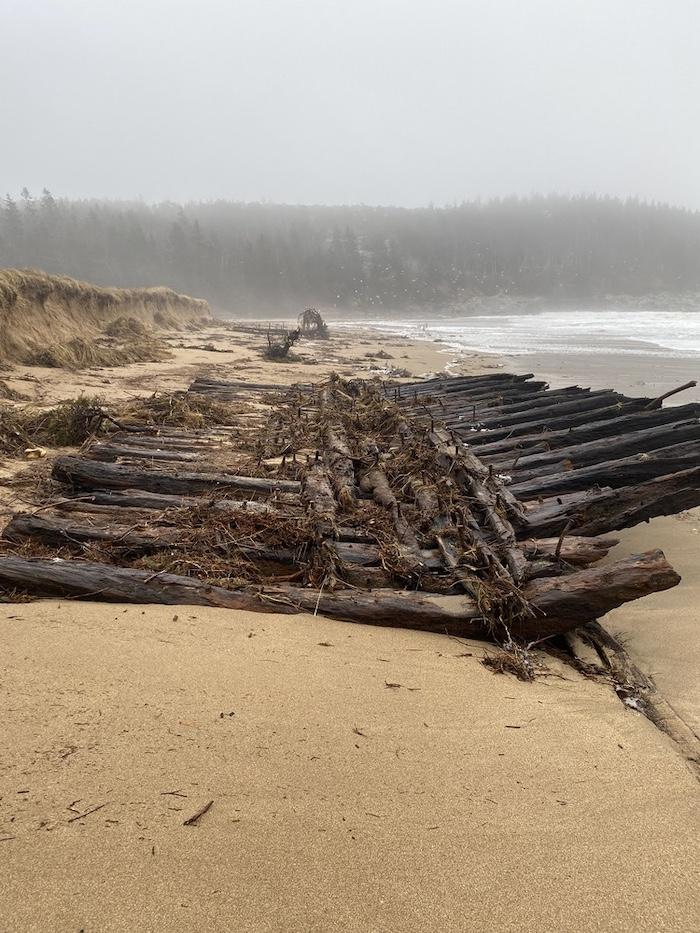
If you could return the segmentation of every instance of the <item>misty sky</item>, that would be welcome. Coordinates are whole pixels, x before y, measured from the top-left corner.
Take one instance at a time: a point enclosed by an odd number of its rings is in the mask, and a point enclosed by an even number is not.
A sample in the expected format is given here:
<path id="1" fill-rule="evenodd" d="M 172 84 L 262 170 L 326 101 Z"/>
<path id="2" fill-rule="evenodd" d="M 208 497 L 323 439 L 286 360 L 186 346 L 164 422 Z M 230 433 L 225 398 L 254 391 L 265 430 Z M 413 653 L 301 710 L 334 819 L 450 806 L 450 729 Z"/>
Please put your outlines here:
<path id="1" fill-rule="evenodd" d="M 0 0 L 0 193 L 49 187 L 55 195 L 184 200 L 221 198 L 311 203 L 442 204 L 480 196 L 581 191 L 637 196 L 700 208 L 700 0 L 186 0 Z"/>

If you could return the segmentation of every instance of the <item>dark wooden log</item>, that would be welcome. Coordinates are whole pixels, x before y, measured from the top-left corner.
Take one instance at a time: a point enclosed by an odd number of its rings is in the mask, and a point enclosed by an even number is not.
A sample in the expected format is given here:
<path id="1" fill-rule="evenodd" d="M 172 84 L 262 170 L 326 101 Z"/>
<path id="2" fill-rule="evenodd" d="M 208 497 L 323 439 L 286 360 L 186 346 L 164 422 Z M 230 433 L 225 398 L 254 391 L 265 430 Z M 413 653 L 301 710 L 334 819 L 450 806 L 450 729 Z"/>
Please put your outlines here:
<path id="1" fill-rule="evenodd" d="M 418 382 L 404 384 L 400 386 L 403 399 L 409 401 L 413 398 L 429 395 L 450 395 L 456 392 L 466 393 L 480 391 L 497 391 L 512 386 L 520 385 L 534 378 L 534 374 L 519 375 L 503 373 L 497 373 L 468 377 L 446 377 L 442 376 Z M 386 397 L 394 397 L 395 386 L 386 386 L 385 391 Z"/>
<path id="2" fill-rule="evenodd" d="M 476 417 L 483 425 L 486 421 L 505 420 L 510 417 L 531 414 L 539 409 L 543 410 L 564 404 L 568 404 L 599 395 L 610 395 L 610 390 L 598 390 L 594 392 L 589 389 L 577 388 L 575 392 L 571 388 L 559 390 L 550 390 L 528 394 L 523 392 L 517 397 L 509 398 L 505 396 L 485 397 L 484 401 L 472 406 L 471 412 L 468 404 L 461 408 L 461 419 Z M 453 404 L 450 409 L 450 415 L 446 420 L 455 420 L 457 416 L 451 412 L 459 410 L 459 404 Z"/>
<path id="3" fill-rule="evenodd" d="M 518 524 L 524 520 L 524 514 L 521 506 L 517 498 L 508 488 L 493 475 L 493 471 L 482 463 L 480 459 L 457 437 L 451 432 L 441 429 L 429 432 L 429 439 L 435 448 L 438 463 L 449 476 L 456 467 L 464 467 L 471 476 L 478 478 L 481 484 L 490 487 L 492 491 L 498 495 L 505 506 L 509 518 Z"/>
<path id="4" fill-rule="evenodd" d="M 680 583 L 680 577 L 667 562 L 661 550 L 654 550 L 601 567 L 593 567 L 565 576 L 536 581 L 529 585 L 527 592 L 533 607 L 547 617 L 577 619 L 581 622 L 595 620 L 619 605 L 652 593 L 670 588 Z"/>
<path id="5" fill-rule="evenodd" d="M 583 425 L 625 416 L 631 413 L 640 411 L 644 406 L 644 399 L 638 400 L 632 399 L 614 405 L 559 417 L 554 417 L 545 419 L 537 418 L 535 420 L 499 428 L 469 430 L 467 427 L 454 429 L 471 447 L 522 435 L 530 435 L 537 432 L 567 430 Z"/>
<path id="6" fill-rule="evenodd" d="M 172 527 L 152 526 L 140 521 L 131 525 L 115 523 L 96 524 L 74 518 L 67 518 L 45 513 L 34 514 L 17 513 L 5 527 L 2 533 L 3 540 L 17 542 L 30 538 L 44 544 L 62 546 L 68 544 L 79 544 L 90 542 L 101 541 L 118 544 L 126 548 L 137 549 L 159 549 L 177 546 L 182 537 L 182 529 Z"/>
<path id="7" fill-rule="evenodd" d="M 478 456 L 484 462 L 497 464 L 505 469 L 516 457 L 523 456 L 543 450 L 554 450 L 598 440 L 603 438 L 669 424 L 693 418 L 700 417 L 700 404 L 692 403 L 687 405 L 653 411 L 641 411 L 637 413 L 628 413 L 621 417 L 598 421 L 575 428 L 556 431 L 541 431 L 528 435 L 513 436 L 500 441 L 478 445 Z"/>
<path id="8" fill-rule="evenodd" d="M 576 386 L 554 390 L 548 389 L 544 391 L 531 394 L 511 403 L 498 405 L 498 411 L 493 413 L 494 417 L 508 416 L 512 414 L 518 414 L 524 411 L 529 411 L 546 408 L 551 406 L 575 401 L 606 393 L 610 390 L 598 390 L 594 391 L 587 387 L 583 388 Z"/>
<path id="9" fill-rule="evenodd" d="M 158 449 L 151 447 L 139 447 L 131 445 L 120 446 L 115 444 L 97 444 L 90 448 L 89 455 L 92 459 L 108 462 L 114 462 L 119 459 L 179 462 L 192 462 L 203 458 L 201 454 L 178 450 Z"/>
<path id="10" fill-rule="evenodd" d="M 453 530 L 451 519 L 446 515 L 440 513 L 440 504 L 434 488 L 417 477 L 411 477 L 409 484 L 417 506 L 430 525 L 446 568 L 454 572 L 457 588 L 471 597 L 478 598 L 479 589 L 481 582 L 478 574 L 471 565 L 474 561 L 470 560 L 468 566 L 459 566 L 462 555 L 448 535 Z M 477 558 L 477 563 L 483 568 L 487 568 L 493 577 L 503 577 L 507 582 L 511 579 L 499 556 L 486 541 L 481 529 L 468 506 L 463 504 L 461 511 L 462 533 L 469 541 Z"/>
<path id="11" fill-rule="evenodd" d="M 170 495 L 182 494 L 187 495 L 200 494 L 223 489 L 255 491 L 265 494 L 277 492 L 300 493 L 302 485 L 295 481 L 240 476 L 232 473 L 209 473 L 181 472 L 173 473 L 162 470 L 146 470 L 126 464 L 113 464 L 67 456 L 56 459 L 52 472 L 53 478 L 79 489 L 124 489 L 137 488 Z"/>
<path id="12" fill-rule="evenodd" d="M 541 408 L 520 410 L 512 414 L 503 414 L 497 412 L 492 416 L 481 420 L 481 428 L 502 428 L 515 426 L 530 422 L 535 418 L 544 422 L 553 419 L 558 419 L 567 415 L 574 415 L 608 407 L 613 404 L 620 404 L 625 397 L 612 391 L 601 391 L 571 400 L 565 399 Z M 648 400 L 644 399 L 639 402 L 644 405 Z"/>
<path id="13" fill-rule="evenodd" d="M 528 504 L 528 529 L 518 529 L 521 536 L 542 537 L 559 534 L 568 527 L 574 535 L 599 535 L 627 528 L 661 515 L 672 514 L 700 505 L 700 467 L 674 474 L 661 476 L 646 483 L 613 489 L 605 488 L 549 498 Z"/>
<path id="14" fill-rule="evenodd" d="M 680 444 L 674 445 L 643 453 L 559 473 L 535 477 L 525 482 L 511 484 L 510 490 L 522 500 L 588 489 L 597 484 L 614 488 L 647 481 L 653 478 L 700 466 L 700 441 L 695 440 Z"/>
<path id="15" fill-rule="evenodd" d="M 585 537 L 568 535 L 561 538 L 524 539 L 521 544 L 524 554 L 531 560 L 537 560 L 542 557 L 557 558 L 569 564 L 580 566 L 585 566 L 598 561 L 605 557 L 611 549 L 619 543 L 619 539 L 610 537 Z"/>
<path id="16" fill-rule="evenodd" d="M 184 436 L 135 433 L 125 434 L 119 432 L 109 436 L 107 443 L 130 448 L 134 447 L 153 448 L 160 450 L 189 451 L 197 451 L 202 452 L 213 449 L 231 448 L 231 443 L 233 436 L 233 429 L 229 429 L 227 436 L 215 435 L 209 437 L 184 435 Z"/>
<path id="17" fill-rule="evenodd" d="M 402 559 L 417 571 L 424 567 L 424 561 L 418 543 L 415 532 L 404 517 L 397 499 L 382 468 L 376 463 L 362 473 L 360 481 L 360 488 L 365 492 L 371 493 L 375 501 L 390 513 L 401 551 Z M 366 457 L 372 456 L 367 445 L 364 450 Z"/>
<path id="18" fill-rule="evenodd" d="M 394 584 L 391 573 L 381 567 L 350 564 L 340 564 L 338 568 L 339 580 L 343 583 L 366 590 L 384 589 L 391 588 Z M 429 586 L 427 592 L 433 591 Z"/>
<path id="19" fill-rule="evenodd" d="M 186 551 L 189 545 L 183 537 L 183 529 L 170 526 L 159 526 L 141 522 L 134 526 L 110 523 L 102 525 L 88 523 L 53 515 L 20 513 L 15 515 L 5 528 L 2 535 L 5 540 L 16 542 L 31 539 L 49 545 L 63 546 L 72 544 L 77 545 L 93 542 L 106 542 L 127 550 L 148 551 L 167 549 Z M 298 560 L 292 550 L 280 548 L 267 548 L 262 546 L 231 543 L 230 550 L 252 561 L 270 562 L 294 566 L 304 562 Z M 213 547 L 217 542 L 211 541 Z"/>
<path id="20" fill-rule="evenodd" d="M 490 636 L 490 629 L 474 601 L 466 597 L 438 597 L 391 590 L 320 592 L 316 588 L 267 587 L 263 590 L 229 590 L 209 585 L 193 578 L 121 568 L 91 562 L 18 558 L 0 556 L 0 584 L 42 594 L 63 594 L 105 601 L 202 605 L 234 609 L 275 612 L 317 611 L 346 621 L 443 631 L 463 636 L 475 635 Z M 512 635 L 532 640 L 568 631 L 582 623 L 599 617 L 623 603 L 676 585 L 681 580 L 660 551 L 650 551 L 606 566 L 579 571 L 560 578 L 532 581 L 523 591 L 534 613 L 512 624 Z"/>
<path id="21" fill-rule="evenodd" d="M 660 408 L 665 400 L 673 396 L 690 388 L 693 388 L 697 386 L 697 380 L 691 380 L 671 390 L 652 400 L 647 407 L 651 409 L 656 408 Z"/>
<path id="22" fill-rule="evenodd" d="M 185 529 L 171 525 L 155 524 L 144 518 L 141 509 L 130 523 L 113 519 L 115 514 L 125 513 L 125 509 L 107 509 L 105 513 L 92 513 L 93 520 L 74 515 L 68 518 L 63 515 L 49 512 L 37 513 L 17 513 L 5 527 L 2 536 L 5 540 L 16 542 L 31 539 L 50 545 L 80 544 L 99 541 L 107 542 L 132 550 L 186 549 L 191 545 L 183 535 Z M 328 545 L 334 549 L 340 561 L 348 565 L 368 566 L 382 564 L 382 552 L 376 544 L 359 542 L 329 541 Z M 291 549 L 231 544 L 232 549 L 251 559 L 293 564 L 300 563 Z M 442 571 L 443 566 L 439 551 L 434 549 L 418 549 L 418 561 L 424 571 Z M 235 527 L 235 516 L 232 517 L 231 527 Z"/>
<path id="23" fill-rule="evenodd" d="M 478 390 L 474 392 L 457 392 L 444 397 L 440 395 L 410 398 L 404 403 L 419 420 L 426 415 L 444 420 L 469 417 L 475 420 L 481 415 L 487 416 L 494 413 L 507 405 L 521 405 L 532 398 L 549 397 L 551 404 L 554 400 L 548 391 L 544 390 L 546 383 L 533 383 L 522 386 L 512 386 L 497 393 L 492 390 Z M 571 393 L 565 393 L 571 398 Z"/>
<path id="24" fill-rule="evenodd" d="M 161 522 L 167 523 L 171 513 L 166 510 L 157 512 L 153 510 L 134 507 L 119 507 L 96 504 L 85 500 L 79 496 L 69 499 L 56 499 L 50 505 L 51 512 L 47 512 L 47 505 L 33 513 L 64 515 L 71 514 L 80 516 L 79 521 L 93 520 L 93 516 L 98 516 L 97 521 L 110 522 L 120 524 L 129 524 Z"/>
<path id="25" fill-rule="evenodd" d="M 694 440 L 700 440 L 700 420 L 696 420 L 665 425 L 564 448 L 549 452 L 521 457 L 511 470 L 514 483 L 523 483 L 548 474 L 560 473 L 627 457 Z"/>
<path id="26" fill-rule="evenodd" d="M 275 514 L 278 510 L 264 502 L 250 500 L 216 499 L 199 496 L 168 495 L 149 492 L 145 490 L 128 488 L 122 491 L 118 490 L 95 490 L 77 497 L 58 500 L 52 504 L 52 508 L 70 511 L 79 511 L 82 503 L 86 502 L 116 509 L 130 508 L 156 510 L 191 508 L 213 508 L 228 512 L 249 511 L 255 513 Z"/>
<path id="27" fill-rule="evenodd" d="M 492 530 L 498 541 L 503 561 L 516 585 L 523 578 L 526 559 L 515 543 L 515 533 L 508 516 L 507 500 L 502 494 L 504 487 L 495 480 L 490 484 L 484 477 L 484 472 L 488 473 L 476 457 L 467 451 L 457 447 L 454 452 L 439 440 L 441 436 L 433 431 L 429 436 L 435 448 L 439 463 L 445 468 L 447 473 L 452 473 L 460 484 L 465 488 L 478 503 L 485 516 L 487 526 Z M 518 518 L 523 517 L 518 512 Z"/>

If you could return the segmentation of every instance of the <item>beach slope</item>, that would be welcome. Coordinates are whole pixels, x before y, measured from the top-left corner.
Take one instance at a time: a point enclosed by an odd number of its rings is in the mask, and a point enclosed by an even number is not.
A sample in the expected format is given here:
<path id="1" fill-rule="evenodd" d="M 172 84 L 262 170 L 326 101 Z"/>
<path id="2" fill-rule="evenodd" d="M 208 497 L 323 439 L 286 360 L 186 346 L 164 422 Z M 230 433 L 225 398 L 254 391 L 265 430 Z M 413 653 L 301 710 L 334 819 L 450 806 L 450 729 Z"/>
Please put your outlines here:
<path id="1" fill-rule="evenodd" d="M 3 798 L 1 928 L 10 931 L 324 931 L 620 931 L 694 930 L 700 904 L 693 867 L 698 831 L 697 782 L 672 741 L 608 690 L 563 667 L 531 685 L 493 674 L 479 663 L 485 646 L 425 633 L 365 627 L 306 616 L 286 617 L 178 607 L 128 607 L 49 601 L 0 607 L 4 649 L 0 669 L 6 735 L 0 789 Z M 182 825 L 212 801 L 193 825 Z"/>

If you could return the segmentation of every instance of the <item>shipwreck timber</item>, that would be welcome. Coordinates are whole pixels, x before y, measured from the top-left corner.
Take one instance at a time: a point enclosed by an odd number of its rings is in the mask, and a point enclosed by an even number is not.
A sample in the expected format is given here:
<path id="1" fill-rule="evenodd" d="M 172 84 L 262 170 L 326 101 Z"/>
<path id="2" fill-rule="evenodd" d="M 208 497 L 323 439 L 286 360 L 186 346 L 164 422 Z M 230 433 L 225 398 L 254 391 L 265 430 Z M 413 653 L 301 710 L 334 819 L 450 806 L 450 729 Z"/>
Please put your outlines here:
<path id="1" fill-rule="evenodd" d="M 279 387 L 200 379 L 188 391 L 224 402 L 253 398 L 257 405 L 234 426 L 195 430 L 132 425 L 90 442 L 77 456 L 61 457 L 53 465 L 54 495 L 37 510 L 15 515 L 3 532 L 0 584 L 5 590 L 118 601 L 180 603 L 283 612 L 315 611 L 353 622 L 393 625 L 527 642 L 562 634 L 591 622 L 622 603 L 678 584 L 679 578 L 658 550 L 613 563 L 597 564 L 617 541 L 610 533 L 656 516 L 700 504 L 700 405 L 663 406 L 664 399 L 638 398 L 573 386 L 553 391 L 532 376 L 501 374 L 438 379 L 397 386 L 333 379 L 320 386 Z"/>

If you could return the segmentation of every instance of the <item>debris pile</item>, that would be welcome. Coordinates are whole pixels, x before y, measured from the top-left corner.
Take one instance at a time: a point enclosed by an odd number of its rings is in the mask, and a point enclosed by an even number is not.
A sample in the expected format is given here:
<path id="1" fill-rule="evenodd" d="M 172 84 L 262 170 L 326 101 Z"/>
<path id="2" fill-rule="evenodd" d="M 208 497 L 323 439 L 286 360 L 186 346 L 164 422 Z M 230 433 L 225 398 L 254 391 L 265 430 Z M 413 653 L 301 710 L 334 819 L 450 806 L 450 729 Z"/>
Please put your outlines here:
<path id="1" fill-rule="evenodd" d="M 320 613 L 349 621 L 404 626 L 462 635 L 531 642 L 567 632 L 629 600 L 676 585 L 680 580 L 659 550 L 598 567 L 617 539 L 604 535 L 654 515 L 700 504 L 700 405 L 663 409 L 663 399 L 637 399 L 575 387 L 553 391 L 528 376 L 498 375 L 443 379 L 399 386 L 334 378 L 320 385 L 287 387 L 208 380 L 195 381 L 187 394 L 195 410 L 198 399 L 223 406 L 239 403 L 235 415 L 219 425 L 127 424 L 87 444 L 78 456 L 60 457 L 53 466 L 54 496 L 32 512 L 16 514 L 4 530 L 0 582 L 7 590 L 118 601 L 199 604 L 251 610 Z"/>
<path id="2" fill-rule="evenodd" d="M 298 317 L 298 326 L 302 336 L 307 339 L 328 339 L 329 335 L 329 331 L 328 326 L 321 314 L 316 308 L 310 307 L 304 310 Z"/>

